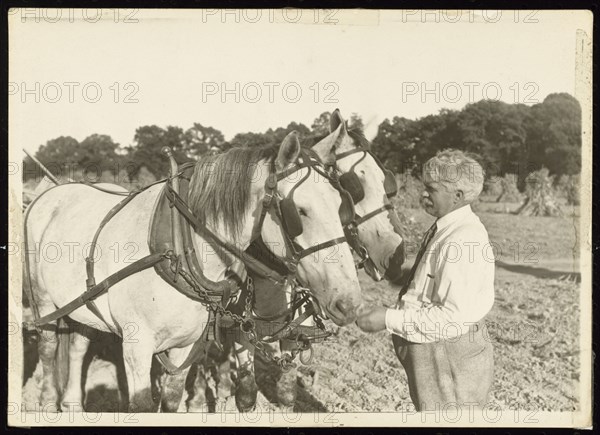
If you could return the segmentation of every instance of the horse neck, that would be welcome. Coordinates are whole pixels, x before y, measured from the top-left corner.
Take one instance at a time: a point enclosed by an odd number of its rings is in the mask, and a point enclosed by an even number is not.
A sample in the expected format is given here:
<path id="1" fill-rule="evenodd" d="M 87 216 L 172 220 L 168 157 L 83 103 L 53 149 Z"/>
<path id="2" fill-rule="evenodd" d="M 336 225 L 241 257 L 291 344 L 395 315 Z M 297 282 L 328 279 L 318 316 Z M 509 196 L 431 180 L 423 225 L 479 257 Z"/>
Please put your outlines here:
<path id="1" fill-rule="evenodd" d="M 209 279 L 215 281 L 224 280 L 227 270 L 234 270 L 238 271 L 242 266 L 241 261 L 235 256 L 215 246 L 215 244 L 194 232 L 192 236 L 192 240 L 198 261 L 205 276 Z M 222 228 L 210 228 L 212 232 L 219 236 L 220 239 L 229 243 L 243 250 L 247 248 L 250 242 L 250 235 L 245 235 L 247 232 L 245 228 L 241 236 L 235 239 L 227 235 L 221 225 L 218 226 Z"/>

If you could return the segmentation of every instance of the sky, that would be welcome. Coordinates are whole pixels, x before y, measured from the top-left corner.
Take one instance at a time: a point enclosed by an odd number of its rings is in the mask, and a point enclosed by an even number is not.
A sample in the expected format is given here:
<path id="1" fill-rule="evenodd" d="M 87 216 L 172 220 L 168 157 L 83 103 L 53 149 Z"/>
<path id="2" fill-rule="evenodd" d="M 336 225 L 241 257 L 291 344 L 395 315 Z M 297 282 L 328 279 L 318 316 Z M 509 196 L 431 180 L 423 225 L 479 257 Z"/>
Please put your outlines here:
<path id="1" fill-rule="evenodd" d="M 580 11 L 448 11 L 178 10 L 152 10 L 12 9 L 9 14 L 9 139 L 11 148 L 24 148 L 32 153 L 48 140 L 67 134 L 80 141 L 92 133 L 107 134 L 123 146 L 132 145 L 136 128 L 145 125 L 190 127 L 196 122 L 222 130 L 227 140 L 239 132 L 258 131 L 284 126 L 293 121 L 310 125 L 319 114 L 339 108 L 345 118 L 356 112 L 362 116 L 368 137 L 372 138 L 383 119 L 401 116 L 413 119 L 438 112 L 442 108 L 461 109 L 465 104 L 487 98 L 513 103 L 536 104 L 553 92 L 575 93 L 576 29 L 587 29 L 591 38 L 591 13 Z"/>

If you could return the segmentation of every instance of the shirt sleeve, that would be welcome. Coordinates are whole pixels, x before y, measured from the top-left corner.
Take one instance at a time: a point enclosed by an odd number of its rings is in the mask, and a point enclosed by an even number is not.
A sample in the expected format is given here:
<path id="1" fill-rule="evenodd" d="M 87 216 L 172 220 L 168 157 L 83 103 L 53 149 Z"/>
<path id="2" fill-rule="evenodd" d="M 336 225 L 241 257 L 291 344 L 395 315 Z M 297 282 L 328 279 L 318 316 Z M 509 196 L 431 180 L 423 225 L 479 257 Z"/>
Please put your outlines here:
<path id="1" fill-rule="evenodd" d="M 494 301 L 493 283 L 494 279 L 494 261 L 485 229 L 482 233 L 478 232 L 459 233 L 450 241 L 459 247 L 458 251 L 460 255 L 454 256 L 440 254 L 436 271 L 440 283 L 435 286 L 438 294 L 445 295 L 442 299 L 422 308 L 387 309 L 385 319 L 386 327 L 389 332 L 400 336 L 411 342 L 426 343 L 455 338 L 468 332 L 469 326 L 483 318 L 490 310 Z"/>

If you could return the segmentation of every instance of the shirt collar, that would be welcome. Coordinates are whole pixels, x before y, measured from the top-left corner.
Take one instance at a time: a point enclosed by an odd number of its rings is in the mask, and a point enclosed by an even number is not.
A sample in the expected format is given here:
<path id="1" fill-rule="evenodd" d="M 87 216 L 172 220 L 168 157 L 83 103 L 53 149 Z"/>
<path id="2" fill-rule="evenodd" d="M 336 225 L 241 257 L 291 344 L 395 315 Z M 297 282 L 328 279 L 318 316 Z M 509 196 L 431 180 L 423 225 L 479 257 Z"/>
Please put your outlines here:
<path id="1" fill-rule="evenodd" d="M 437 231 L 447 227 L 453 223 L 460 221 L 466 217 L 472 214 L 472 210 L 470 204 L 461 207 L 443 216 L 436 221 Z"/>

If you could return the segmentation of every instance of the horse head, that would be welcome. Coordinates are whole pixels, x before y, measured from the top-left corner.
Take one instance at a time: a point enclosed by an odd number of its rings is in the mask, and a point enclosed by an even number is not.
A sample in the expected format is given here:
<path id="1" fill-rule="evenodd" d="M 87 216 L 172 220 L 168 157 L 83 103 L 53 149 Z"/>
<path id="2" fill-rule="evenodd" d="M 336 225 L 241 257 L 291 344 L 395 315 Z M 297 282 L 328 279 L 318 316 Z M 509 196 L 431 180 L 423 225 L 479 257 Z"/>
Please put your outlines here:
<path id="1" fill-rule="evenodd" d="M 349 129 L 337 108 L 332 114 L 330 120 L 330 134 L 316 144 L 313 149 L 327 165 L 334 166 L 341 175 L 340 180 L 342 187 L 349 191 L 355 203 L 356 217 L 355 221 L 358 239 L 364 246 L 368 254 L 365 258 L 365 270 L 375 281 L 382 280 L 382 274 L 392 282 L 397 282 L 400 276 L 401 268 L 405 258 L 403 241 L 400 231 L 400 222 L 390 202 L 390 198 L 395 195 L 397 188 L 393 173 L 385 168 L 370 150 L 370 144 L 361 131 L 356 129 Z"/>
<path id="2" fill-rule="evenodd" d="M 340 215 L 351 204 L 342 199 L 339 192 L 328 182 L 324 168 L 316 156 L 301 148 L 296 132 L 292 132 L 283 141 L 273 161 L 274 170 L 278 177 L 277 194 L 280 199 L 280 213 L 274 207 L 269 209 L 261 229 L 261 235 L 266 244 L 278 255 L 287 258 L 294 256 L 299 260 L 297 264 L 297 277 L 302 285 L 308 287 L 318 303 L 318 307 L 322 313 L 339 325 L 346 325 L 355 319 L 355 311 L 361 301 L 360 290 L 351 252 L 345 238 Z"/>
<path id="3" fill-rule="evenodd" d="M 346 241 L 339 211 L 348 207 L 348 202 L 342 200 L 340 193 L 327 180 L 325 170 L 317 156 L 301 148 L 296 132 L 291 132 L 278 148 L 245 148 L 233 149 L 224 154 L 206 157 L 200 162 L 190 183 L 190 202 L 193 212 L 227 239 L 243 249 L 247 248 L 251 241 L 260 236 L 269 250 L 291 267 L 291 275 L 295 275 L 302 285 L 308 288 L 316 300 L 317 310 L 340 326 L 354 321 L 356 308 L 361 304 L 360 289 L 350 248 Z"/>

